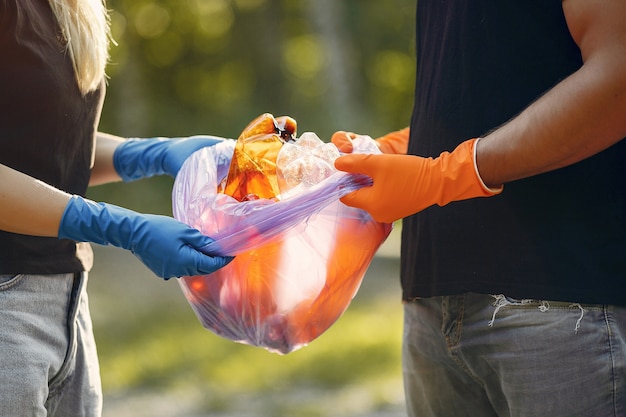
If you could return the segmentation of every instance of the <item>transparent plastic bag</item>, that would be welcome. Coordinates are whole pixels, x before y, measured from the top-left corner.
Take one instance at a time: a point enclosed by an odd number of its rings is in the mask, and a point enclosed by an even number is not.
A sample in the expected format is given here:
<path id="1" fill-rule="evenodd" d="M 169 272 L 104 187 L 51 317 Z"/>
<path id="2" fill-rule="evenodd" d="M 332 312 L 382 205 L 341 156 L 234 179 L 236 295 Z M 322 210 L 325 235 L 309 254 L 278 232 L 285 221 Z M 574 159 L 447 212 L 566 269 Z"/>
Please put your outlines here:
<path id="1" fill-rule="evenodd" d="M 338 201 L 341 196 L 372 183 L 368 177 L 337 172 L 331 163 L 323 163 L 323 157 L 316 160 L 309 158 L 316 152 L 326 151 L 333 153 L 326 144 L 316 151 L 322 143 L 314 134 L 305 133 L 297 142 L 283 144 L 277 157 L 276 181 L 280 186 L 281 194 L 273 198 L 257 198 L 241 201 L 220 192 L 229 173 L 236 142 L 228 140 L 196 152 L 185 162 L 176 179 L 173 192 L 173 211 L 176 218 L 198 229 L 216 240 L 203 251 L 213 255 L 237 255 L 230 264 L 210 275 L 178 279 L 183 293 L 203 325 L 214 333 L 234 341 L 261 347 L 284 355 L 306 345 L 327 330 L 343 313 L 356 293 L 374 254 L 390 233 L 392 225 L 375 222 L 365 211 L 346 206 Z M 364 137 L 355 141 L 355 152 L 370 153 L 379 151 L 370 138 Z"/>

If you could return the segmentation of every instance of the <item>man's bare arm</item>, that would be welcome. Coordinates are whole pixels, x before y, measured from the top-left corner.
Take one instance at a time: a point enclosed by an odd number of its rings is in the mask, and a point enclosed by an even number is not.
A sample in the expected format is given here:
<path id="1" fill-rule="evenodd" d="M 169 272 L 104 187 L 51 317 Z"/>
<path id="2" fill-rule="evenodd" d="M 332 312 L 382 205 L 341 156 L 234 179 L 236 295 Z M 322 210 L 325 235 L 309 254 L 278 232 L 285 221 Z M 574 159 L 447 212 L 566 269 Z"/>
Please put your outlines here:
<path id="1" fill-rule="evenodd" d="M 573 38 L 581 50 L 584 63 L 580 69 L 561 82 L 512 120 L 479 141 L 477 152 L 477 164 L 482 179 L 489 186 L 494 187 L 510 181 L 535 175 L 569 165 L 587 158 L 613 145 L 626 136 L 626 23 L 626 0 L 564 0 L 562 3 L 567 23 Z"/>

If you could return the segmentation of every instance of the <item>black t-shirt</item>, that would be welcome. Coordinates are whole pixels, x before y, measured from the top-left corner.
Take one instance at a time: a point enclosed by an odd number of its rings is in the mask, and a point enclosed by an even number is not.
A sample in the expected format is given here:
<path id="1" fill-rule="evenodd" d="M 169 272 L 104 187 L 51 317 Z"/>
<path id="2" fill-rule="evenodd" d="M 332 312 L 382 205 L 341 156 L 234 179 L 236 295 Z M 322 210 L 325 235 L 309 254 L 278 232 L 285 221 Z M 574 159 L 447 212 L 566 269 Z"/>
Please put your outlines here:
<path id="1" fill-rule="evenodd" d="M 434 206 L 403 221 L 401 275 L 404 299 L 475 292 L 486 294 L 503 293 L 512 297 L 626 305 L 626 292 L 621 290 L 626 274 L 626 140 L 576 165 L 505 185 L 502 195 L 451 203 L 443 207 Z M 417 58 L 418 68 L 409 153 L 425 156 L 437 156 L 441 151 L 454 149 L 463 140 L 480 136 L 511 119 L 545 92 L 582 66 L 581 53 L 569 35 L 560 0 L 497 1 L 421 0 L 417 3 Z"/>
<path id="2" fill-rule="evenodd" d="M 84 195 L 88 185 L 93 155 L 95 134 L 104 95 L 104 87 L 83 97 L 76 83 L 71 59 L 61 40 L 60 31 L 47 0 L 0 0 L 0 163 L 38 179 L 69 193 Z M 77 244 L 72 241 L 21 235 L 0 231 L 0 273 L 56 273 L 77 272 L 91 268 L 91 250 L 87 244 Z"/>

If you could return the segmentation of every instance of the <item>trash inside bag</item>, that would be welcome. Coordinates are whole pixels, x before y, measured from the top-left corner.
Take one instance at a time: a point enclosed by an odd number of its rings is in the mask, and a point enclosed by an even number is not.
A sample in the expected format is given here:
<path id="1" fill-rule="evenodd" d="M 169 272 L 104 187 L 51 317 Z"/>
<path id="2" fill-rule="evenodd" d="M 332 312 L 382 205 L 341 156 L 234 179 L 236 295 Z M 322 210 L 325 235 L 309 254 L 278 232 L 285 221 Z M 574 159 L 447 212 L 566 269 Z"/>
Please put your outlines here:
<path id="1" fill-rule="evenodd" d="M 297 138 L 295 121 L 290 118 L 275 118 L 269 114 L 264 114 L 249 124 L 237 141 L 227 140 L 194 153 L 184 164 L 176 178 L 173 191 L 173 211 L 175 217 L 215 240 L 202 251 L 211 255 L 237 255 L 230 264 L 212 274 L 178 279 L 183 293 L 204 327 L 227 339 L 264 348 L 280 354 L 292 352 L 308 344 L 328 329 L 346 310 L 357 291 L 374 254 L 390 233 L 392 225 L 375 222 L 366 211 L 346 206 L 339 201 L 339 197 L 372 183 L 369 177 L 335 171 L 333 161 L 340 154 L 334 145 L 322 142 L 315 134 L 308 132 Z M 372 138 L 360 137 L 354 141 L 355 153 L 380 153 Z"/>

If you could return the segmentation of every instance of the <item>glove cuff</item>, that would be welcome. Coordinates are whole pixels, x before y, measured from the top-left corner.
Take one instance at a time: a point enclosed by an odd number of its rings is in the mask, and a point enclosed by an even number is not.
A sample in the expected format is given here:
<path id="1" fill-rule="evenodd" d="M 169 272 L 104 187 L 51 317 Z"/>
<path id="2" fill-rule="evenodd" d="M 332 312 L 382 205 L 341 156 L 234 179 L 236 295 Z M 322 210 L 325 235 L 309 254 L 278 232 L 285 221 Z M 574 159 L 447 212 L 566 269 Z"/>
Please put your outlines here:
<path id="1" fill-rule="evenodd" d="M 477 178 L 480 184 L 483 189 L 487 194 L 487 196 L 493 195 L 497 195 L 503 191 L 503 184 L 499 187 L 495 188 L 488 187 L 484 182 L 481 176 L 477 166 L 477 149 L 478 143 L 481 138 L 471 139 L 472 143 L 472 150 L 474 170 Z"/>
<path id="2" fill-rule="evenodd" d="M 68 239 L 80 242 L 90 242 L 102 245 L 110 245 L 126 249 L 132 249 L 130 244 L 132 233 L 131 223 L 133 215 L 132 211 L 110 204 L 100 203 L 75 195 L 70 198 L 66 206 L 60 222 L 58 234 L 58 239 Z"/>
<path id="3" fill-rule="evenodd" d="M 479 139 L 471 139 L 461 143 L 452 153 L 444 152 L 434 161 L 438 166 L 441 173 L 441 179 L 438 197 L 436 203 L 442 206 L 454 201 L 466 200 L 471 198 L 492 196 L 502 192 L 503 187 L 496 189 L 492 189 L 486 186 L 481 178 L 476 165 L 476 144 Z"/>
<path id="4" fill-rule="evenodd" d="M 407 154 L 408 149 L 408 145 L 410 133 L 410 128 L 407 127 L 401 130 L 392 132 L 385 135 L 381 137 L 376 139 L 377 144 L 382 153 L 389 154 Z"/>
<path id="5" fill-rule="evenodd" d="M 68 239 L 80 242 L 92 242 L 104 245 L 108 243 L 99 232 L 95 219 L 104 208 L 102 204 L 99 204 L 74 194 L 69 200 L 62 215 L 59 227 L 58 236 L 59 239 Z"/>
<path id="6" fill-rule="evenodd" d="M 116 171 L 123 181 L 128 182 L 157 175 L 162 175 L 166 173 L 163 162 L 168 139 L 164 138 L 141 139 L 135 138 L 131 138 L 126 140 L 116 147 L 113 156 L 113 163 Z"/>

